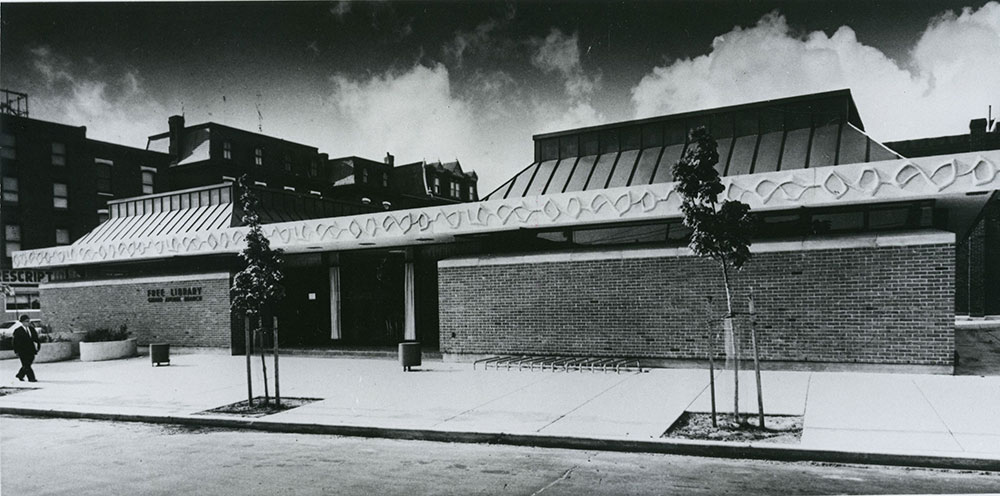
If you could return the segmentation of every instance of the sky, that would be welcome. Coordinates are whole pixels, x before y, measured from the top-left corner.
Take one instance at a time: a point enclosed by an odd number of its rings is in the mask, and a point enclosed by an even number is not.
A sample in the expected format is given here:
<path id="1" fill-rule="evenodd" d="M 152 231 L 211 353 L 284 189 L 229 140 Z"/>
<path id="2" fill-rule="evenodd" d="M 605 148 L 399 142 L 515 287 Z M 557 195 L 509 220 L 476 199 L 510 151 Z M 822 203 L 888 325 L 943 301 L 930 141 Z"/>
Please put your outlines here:
<path id="1" fill-rule="evenodd" d="M 168 115 L 184 114 L 188 125 L 210 121 L 314 146 L 333 157 L 353 155 L 379 160 L 389 151 L 398 163 L 457 159 L 480 176 L 480 191 L 487 193 L 532 162 L 533 134 L 849 87 L 870 136 L 882 141 L 967 133 L 970 119 L 1000 114 L 1000 4 L 996 1 L 788 1 L 590 2 L 339 2 L 3 3 L 0 7 L 0 87 L 29 94 L 31 118 L 87 127 L 88 137 L 144 148 L 148 136 L 166 131 Z"/>

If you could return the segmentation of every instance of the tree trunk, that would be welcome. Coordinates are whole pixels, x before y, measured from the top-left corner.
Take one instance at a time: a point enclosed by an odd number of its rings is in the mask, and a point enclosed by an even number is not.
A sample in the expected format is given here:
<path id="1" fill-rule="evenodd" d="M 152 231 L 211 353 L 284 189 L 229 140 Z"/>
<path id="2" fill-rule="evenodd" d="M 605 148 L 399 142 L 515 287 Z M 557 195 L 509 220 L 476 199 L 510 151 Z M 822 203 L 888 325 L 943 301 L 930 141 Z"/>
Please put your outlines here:
<path id="1" fill-rule="evenodd" d="M 252 342 L 251 323 L 252 321 L 249 315 L 245 315 L 244 319 L 245 329 L 245 347 L 246 367 L 248 396 L 248 407 L 253 406 L 252 381 L 251 363 L 252 351 Z"/>
<path id="2" fill-rule="evenodd" d="M 753 294 L 753 290 L 751 287 L 748 298 L 750 321 L 751 340 L 755 371 L 759 426 L 761 429 L 765 429 L 764 414 L 764 410 L 762 396 L 762 390 L 759 357 L 756 335 L 755 331 L 756 323 L 755 304 Z"/>
<path id="3" fill-rule="evenodd" d="M 730 283 L 728 275 L 728 266 L 725 258 L 721 257 L 722 266 L 727 300 L 727 314 L 726 318 L 731 329 L 734 354 L 734 362 L 733 366 L 734 372 L 734 423 L 740 424 L 739 413 L 739 372 L 740 350 L 739 336 L 737 330 L 734 320 Z"/>
<path id="4" fill-rule="evenodd" d="M 274 316 L 272 329 L 273 337 L 273 351 L 274 367 L 275 405 L 280 406 L 279 366 L 278 328 L 278 320 L 276 316 Z"/>

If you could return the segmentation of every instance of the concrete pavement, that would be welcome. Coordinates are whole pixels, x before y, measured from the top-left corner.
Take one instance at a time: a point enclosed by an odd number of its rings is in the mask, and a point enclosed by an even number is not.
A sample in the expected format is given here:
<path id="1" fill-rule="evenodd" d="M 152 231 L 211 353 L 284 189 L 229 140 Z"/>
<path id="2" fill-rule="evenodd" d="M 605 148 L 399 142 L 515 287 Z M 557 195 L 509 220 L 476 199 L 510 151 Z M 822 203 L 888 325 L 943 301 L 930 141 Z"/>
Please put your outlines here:
<path id="1" fill-rule="evenodd" d="M 316 402 L 259 419 L 235 419 L 248 425 L 266 423 L 272 428 L 314 426 L 337 428 L 367 428 L 366 435 L 379 435 L 379 429 L 429 433 L 446 440 L 450 434 L 516 435 L 520 442 L 547 445 L 593 440 L 620 451 L 639 446 L 689 447 L 711 449 L 728 447 L 781 455 L 799 450 L 868 456 L 890 461 L 895 456 L 976 461 L 973 467 L 1000 468 L 1000 377 L 987 377 L 831 372 L 763 371 L 764 404 L 768 414 L 805 415 L 801 444 L 780 446 L 763 442 L 735 443 L 663 439 L 659 436 L 685 411 L 708 411 L 708 378 L 706 370 L 656 369 L 642 373 L 613 373 L 473 370 L 471 364 L 425 361 L 418 371 L 404 373 L 393 359 L 281 357 L 282 396 L 322 398 Z M 246 398 L 244 357 L 210 354 L 188 354 L 173 352 L 170 366 L 152 367 L 147 357 L 101 362 L 69 361 L 36 365 L 40 383 L 16 382 L 17 360 L 0 360 L 0 385 L 36 388 L 0 397 L 0 413 L 32 413 L 74 416 L 102 415 L 138 421 L 142 417 L 198 423 L 234 417 L 198 413 Z M 720 412 L 732 409 L 732 372 L 720 372 L 716 384 Z M 741 411 L 757 411 L 752 370 L 741 375 Z M 260 393 L 260 357 L 254 360 L 255 395 Z"/>

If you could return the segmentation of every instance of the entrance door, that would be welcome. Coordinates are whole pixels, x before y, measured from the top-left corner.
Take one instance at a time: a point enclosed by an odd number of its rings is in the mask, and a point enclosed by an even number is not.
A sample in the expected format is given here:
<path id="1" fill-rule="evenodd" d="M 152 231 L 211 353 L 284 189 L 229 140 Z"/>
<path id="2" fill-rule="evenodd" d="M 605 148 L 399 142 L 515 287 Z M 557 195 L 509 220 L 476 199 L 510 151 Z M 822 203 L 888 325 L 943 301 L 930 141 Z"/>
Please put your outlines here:
<path id="1" fill-rule="evenodd" d="M 341 309 L 342 313 L 342 344 L 362 346 L 394 346 L 404 339 L 404 254 L 386 251 L 370 251 L 340 254 Z"/>
<path id="2" fill-rule="evenodd" d="M 324 346 L 330 344 L 329 283 L 326 271 L 315 267 L 286 269 L 284 284 L 286 294 L 284 300 L 278 305 L 277 314 L 279 321 L 279 345 L 296 347 L 307 346 Z"/>

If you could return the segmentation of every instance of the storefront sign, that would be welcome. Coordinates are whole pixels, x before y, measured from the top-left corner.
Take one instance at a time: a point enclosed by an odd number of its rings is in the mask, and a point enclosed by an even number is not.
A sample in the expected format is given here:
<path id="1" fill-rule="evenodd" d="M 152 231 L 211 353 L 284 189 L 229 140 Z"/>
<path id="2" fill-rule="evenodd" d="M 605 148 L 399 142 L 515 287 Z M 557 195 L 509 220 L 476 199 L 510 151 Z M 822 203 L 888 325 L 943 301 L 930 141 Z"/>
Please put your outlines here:
<path id="1" fill-rule="evenodd" d="M 48 283 L 51 275 L 53 274 L 49 271 L 23 270 L 17 270 L 5 269 L 0 272 L 0 282 L 14 284 L 20 283 L 31 284 Z"/>
<path id="2" fill-rule="evenodd" d="M 155 289 L 147 290 L 147 301 L 152 303 L 169 302 L 181 302 L 202 301 L 202 287 L 181 287 L 183 288 Z"/>

